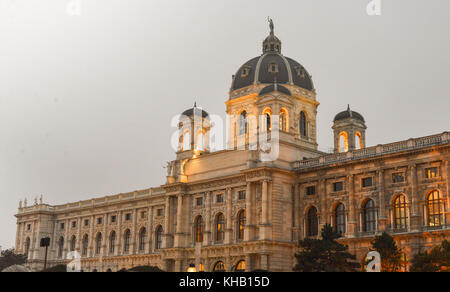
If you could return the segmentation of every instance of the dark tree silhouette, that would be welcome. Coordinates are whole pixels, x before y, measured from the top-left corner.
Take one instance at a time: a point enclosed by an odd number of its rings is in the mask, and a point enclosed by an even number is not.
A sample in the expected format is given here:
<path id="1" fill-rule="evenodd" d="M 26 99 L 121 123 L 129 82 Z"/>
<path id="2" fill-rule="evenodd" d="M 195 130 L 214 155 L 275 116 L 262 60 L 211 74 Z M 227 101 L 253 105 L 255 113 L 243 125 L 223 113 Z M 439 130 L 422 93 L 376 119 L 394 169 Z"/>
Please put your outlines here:
<path id="1" fill-rule="evenodd" d="M 395 242 L 394 238 L 385 232 L 380 236 L 376 236 L 374 240 L 371 242 L 373 250 L 379 252 L 381 257 L 381 272 L 399 272 L 401 265 L 401 258 L 402 254 Z"/>
<path id="2" fill-rule="evenodd" d="M 21 265 L 25 264 L 27 257 L 24 255 L 15 254 L 13 249 L 9 249 L 2 251 L 0 257 L 0 272 L 4 269 L 13 265 Z"/>
<path id="3" fill-rule="evenodd" d="M 294 268 L 294 271 L 301 272 L 357 272 L 360 267 L 359 263 L 355 262 L 356 257 L 348 252 L 348 246 L 341 244 L 337 240 L 340 236 L 330 225 L 326 225 L 322 231 L 322 239 L 313 239 L 307 238 L 299 242 L 299 244 L 302 250 L 296 254 L 297 264 Z"/>
<path id="4" fill-rule="evenodd" d="M 410 272 L 450 272 L 450 242 L 444 240 L 441 245 L 434 247 L 431 251 L 427 252 L 421 252 L 415 255 L 411 261 L 411 265 Z"/>

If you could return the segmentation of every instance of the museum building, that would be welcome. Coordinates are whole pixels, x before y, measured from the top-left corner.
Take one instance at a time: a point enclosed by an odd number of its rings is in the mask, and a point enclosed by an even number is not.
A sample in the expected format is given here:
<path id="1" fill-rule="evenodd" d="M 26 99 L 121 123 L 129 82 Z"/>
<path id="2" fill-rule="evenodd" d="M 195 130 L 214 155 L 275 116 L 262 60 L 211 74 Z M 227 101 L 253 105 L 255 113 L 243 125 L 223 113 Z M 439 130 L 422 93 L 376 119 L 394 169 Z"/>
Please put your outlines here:
<path id="1" fill-rule="evenodd" d="M 349 107 L 335 116 L 333 122 L 334 152 L 326 153 L 318 150 L 316 117 L 319 104 L 311 76 L 300 63 L 283 55 L 281 42 L 276 36 L 271 22 L 270 35 L 263 41 L 262 54 L 243 64 L 234 75 L 226 104 L 227 122 L 227 150 L 211 152 L 210 142 L 213 125 L 209 113 L 195 106 L 182 113 L 179 126 L 179 147 L 174 160 L 167 165 L 167 183 L 158 187 L 60 205 L 50 205 L 35 201 L 31 207 L 21 203 L 17 214 L 16 252 L 27 255 L 27 265 L 36 271 L 43 268 L 45 249 L 39 246 L 41 238 L 51 238 L 48 256 L 49 265 L 65 264 L 68 253 L 75 251 L 80 254 L 82 271 L 113 271 L 145 265 L 156 266 L 166 271 L 185 271 L 194 264 L 197 271 L 292 271 L 299 240 L 309 237 L 318 239 L 322 226 L 329 224 L 343 235 L 341 239 L 360 260 L 369 252 L 371 239 L 385 231 L 393 236 L 404 253 L 404 265 L 417 252 L 440 244 L 443 239 L 450 239 L 449 178 L 450 132 L 366 148 L 366 122 L 363 116 Z"/>

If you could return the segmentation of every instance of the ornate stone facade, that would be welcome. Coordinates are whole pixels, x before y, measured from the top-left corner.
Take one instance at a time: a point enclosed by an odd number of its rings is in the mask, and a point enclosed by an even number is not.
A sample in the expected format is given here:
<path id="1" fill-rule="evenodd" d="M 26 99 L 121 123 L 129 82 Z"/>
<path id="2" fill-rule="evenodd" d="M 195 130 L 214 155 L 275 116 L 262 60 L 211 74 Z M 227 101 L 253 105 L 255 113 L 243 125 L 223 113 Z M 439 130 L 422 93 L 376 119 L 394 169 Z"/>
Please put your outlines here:
<path id="1" fill-rule="evenodd" d="M 348 128 L 350 136 L 360 132 L 360 143 L 353 142 L 342 152 L 335 146 L 335 154 L 327 154 L 317 150 L 316 117 L 319 104 L 310 76 L 300 64 L 281 55 L 281 41 L 274 36 L 272 23 L 271 34 L 263 44 L 263 55 L 251 60 L 241 67 L 234 77 L 229 99 L 226 103 L 229 116 L 227 150 L 210 153 L 209 143 L 199 140 L 209 136 L 211 124 L 205 111 L 187 110 L 180 122 L 180 145 L 176 160 L 168 163 L 167 182 L 160 187 L 62 205 L 54 206 L 36 202 L 34 206 L 20 206 L 17 216 L 16 252 L 28 254 L 28 264 L 34 271 L 43 267 L 44 250 L 38 246 L 41 238 L 50 236 L 49 265 L 65 263 L 67 254 L 74 249 L 82 255 L 82 270 L 87 271 L 114 271 L 141 265 L 153 265 L 168 271 L 185 271 L 193 263 L 199 270 L 252 270 L 291 271 L 294 266 L 298 240 L 310 236 L 315 237 L 324 224 L 329 223 L 344 234 L 342 239 L 359 258 L 363 258 L 373 237 L 384 231 L 391 232 L 409 257 L 421 249 L 430 247 L 450 237 L 449 180 L 450 133 L 365 148 L 365 120 L 354 113 L 338 115 L 335 120 L 335 144 L 339 146 L 338 136 Z M 277 145 L 267 146 L 261 136 L 272 142 L 278 129 Z M 275 151 L 275 159 L 267 159 L 267 152 Z M 199 118 L 200 126 L 192 121 Z"/>

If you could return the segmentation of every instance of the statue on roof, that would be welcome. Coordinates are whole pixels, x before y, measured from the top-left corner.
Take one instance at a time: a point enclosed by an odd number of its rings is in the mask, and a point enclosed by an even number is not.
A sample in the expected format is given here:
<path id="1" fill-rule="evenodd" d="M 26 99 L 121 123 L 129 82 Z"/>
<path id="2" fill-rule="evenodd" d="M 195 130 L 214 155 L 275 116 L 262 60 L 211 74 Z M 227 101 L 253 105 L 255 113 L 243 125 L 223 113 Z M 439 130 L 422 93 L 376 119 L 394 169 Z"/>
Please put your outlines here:
<path id="1" fill-rule="evenodd" d="M 270 34 L 273 35 L 274 33 L 274 25 L 273 20 L 269 17 L 268 16 L 268 20 L 270 28 Z"/>

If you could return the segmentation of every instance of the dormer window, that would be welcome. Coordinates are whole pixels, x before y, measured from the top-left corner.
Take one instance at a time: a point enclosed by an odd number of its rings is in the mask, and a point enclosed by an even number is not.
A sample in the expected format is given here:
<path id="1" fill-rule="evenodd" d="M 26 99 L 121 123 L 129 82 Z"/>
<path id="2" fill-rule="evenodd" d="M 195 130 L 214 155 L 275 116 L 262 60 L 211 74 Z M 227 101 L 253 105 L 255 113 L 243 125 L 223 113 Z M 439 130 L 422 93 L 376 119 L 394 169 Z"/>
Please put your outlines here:
<path id="1" fill-rule="evenodd" d="M 241 77 L 244 78 L 248 77 L 250 73 L 250 69 L 252 68 L 245 66 L 247 67 L 243 67 L 241 73 Z"/>
<path id="2" fill-rule="evenodd" d="M 275 74 L 279 72 L 278 68 L 278 64 L 276 63 L 271 63 L 269 66 L 269 72 L 273 74 Z"/>
<path id="3" fill-rule="evenodd" d="M 304 78 L 306 77 L 306 73 L 304 68 L 301 66 L 296 66 L 295 68 L 297 76 L 303 79 Z"/>

